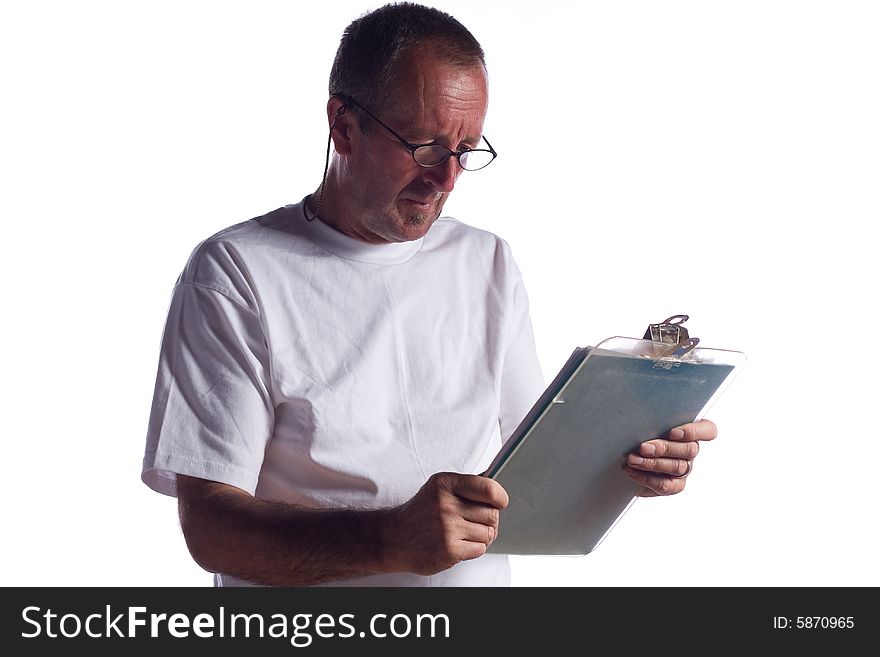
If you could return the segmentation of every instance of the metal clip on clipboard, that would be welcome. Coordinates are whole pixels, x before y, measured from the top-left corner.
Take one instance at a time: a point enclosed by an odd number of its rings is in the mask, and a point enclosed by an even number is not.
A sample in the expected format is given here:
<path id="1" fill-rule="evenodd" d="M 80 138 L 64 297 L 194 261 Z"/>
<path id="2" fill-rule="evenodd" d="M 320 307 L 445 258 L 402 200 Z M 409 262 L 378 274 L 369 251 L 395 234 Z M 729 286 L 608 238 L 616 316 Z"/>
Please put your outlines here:
<path id="1" fill-rule="evenodd" d="M 689 319 L 689 315 L 673 315 L 658 323 L 649 325 L 643 338 L 664 346 L 658 354 L 660 358 L 679 360 L 687 356 L 699 343 L 699 338 L 690 338 L 687 328 L 682 325 Z"/>

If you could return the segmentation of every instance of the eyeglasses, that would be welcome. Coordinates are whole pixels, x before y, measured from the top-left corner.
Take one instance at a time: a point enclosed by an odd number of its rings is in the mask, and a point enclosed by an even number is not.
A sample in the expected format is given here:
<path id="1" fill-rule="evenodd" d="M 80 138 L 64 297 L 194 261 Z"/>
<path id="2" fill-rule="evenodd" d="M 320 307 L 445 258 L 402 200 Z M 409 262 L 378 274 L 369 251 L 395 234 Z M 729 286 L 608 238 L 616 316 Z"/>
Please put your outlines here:
<path id="1" fill-rule="evenodd" d="M 412 144 L 407 141 L 391 128 L 351 97 L 340 95 L 345 101 L 356 106 L 388 131 L 405 147 L 409 150 L 414 161 L 419 165 L 426 168 L 435 167 L 444 163 L 451 157 L 455 157 L 462 169 L 469 171 L 476 171 L 489 165 L 498 155 L 486 137 L 482 137 L 489 149 L 466 149 L 459 151 L 453 151 L 440 144 Z"/>

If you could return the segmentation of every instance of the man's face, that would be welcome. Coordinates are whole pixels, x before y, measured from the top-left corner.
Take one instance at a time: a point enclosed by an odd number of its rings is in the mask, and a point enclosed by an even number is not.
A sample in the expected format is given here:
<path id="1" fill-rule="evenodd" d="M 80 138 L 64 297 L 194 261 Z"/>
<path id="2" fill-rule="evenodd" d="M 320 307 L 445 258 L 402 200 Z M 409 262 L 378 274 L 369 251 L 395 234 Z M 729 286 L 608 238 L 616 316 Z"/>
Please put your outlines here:
<path id="1" fill-rule="evenodd" d="M 436 167 L 427 168 L 419 166 L 405 147 L 388 131 L 374 121 L 372 133 L 366 136 L 355 126 L 352 141 L 352 151 L 342 164 L 349 189 L 345 203 L 348 216 L 343 219 L 348 233 L 366 242 L 379 243 L 410 241 L 423 237 L 438 216 L 462 169 L 454 156 Z M 441 62 L 429 54 L 417 51 L 404 63 L 396 94 L 377 116 L 408 142 L 415 144 L 439 143 L 453 151 L 479 146 L 488 101 L 487 73 L 481 66 L 463 68 Z"/>

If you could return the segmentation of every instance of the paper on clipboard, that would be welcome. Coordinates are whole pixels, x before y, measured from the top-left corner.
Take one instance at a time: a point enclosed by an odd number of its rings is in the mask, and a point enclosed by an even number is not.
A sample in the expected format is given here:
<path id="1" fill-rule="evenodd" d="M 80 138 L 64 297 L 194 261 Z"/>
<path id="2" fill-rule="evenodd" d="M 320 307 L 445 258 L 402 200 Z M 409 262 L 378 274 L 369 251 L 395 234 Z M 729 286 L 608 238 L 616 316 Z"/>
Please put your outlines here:
<path id="1" fill-rule="evenodd" d="M 696 347 L 699 340 L 679 331 L 674 340 L 646 334 L 646 339 L 612 337 L 591 348 L 577 348 L 538 401 L 509 438 L 485 474 L 503 484 L 511 501 L 502 513 L 499 536 L 489 548 L 489 553 L 583 555 L 594 550 L 637 498 L 640 487 L 622 473 L 624 457 L 643 441 L 662 436 L 676 426 L 700 419 L 733 379 L 732 374 L 746 361 L 742 352 Z"/>

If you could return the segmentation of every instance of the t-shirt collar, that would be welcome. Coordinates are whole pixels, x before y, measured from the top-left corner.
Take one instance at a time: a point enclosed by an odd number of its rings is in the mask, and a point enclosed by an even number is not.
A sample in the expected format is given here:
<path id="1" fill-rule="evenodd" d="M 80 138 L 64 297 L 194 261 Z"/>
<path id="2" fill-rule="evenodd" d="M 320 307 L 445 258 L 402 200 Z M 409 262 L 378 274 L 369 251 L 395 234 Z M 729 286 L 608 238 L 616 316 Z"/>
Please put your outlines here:
<path id="1" fill-rule="evenodd" d="M 294 207 L 292 215 L 302 230 L 303 234 L 309 237 L 314 243 L 337 256 L 351 260 L 373 264 L 397 264 L 405 262 L 421 249 L 424 237 L 406 242 L 382 244 L 369 244 L 348 236 L 325 223 L 319 217 L 310 221 L 306 221 L 306 216 L 312 217 L 306 206 L 306 197 Z"/>

